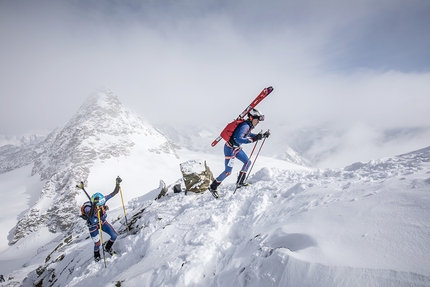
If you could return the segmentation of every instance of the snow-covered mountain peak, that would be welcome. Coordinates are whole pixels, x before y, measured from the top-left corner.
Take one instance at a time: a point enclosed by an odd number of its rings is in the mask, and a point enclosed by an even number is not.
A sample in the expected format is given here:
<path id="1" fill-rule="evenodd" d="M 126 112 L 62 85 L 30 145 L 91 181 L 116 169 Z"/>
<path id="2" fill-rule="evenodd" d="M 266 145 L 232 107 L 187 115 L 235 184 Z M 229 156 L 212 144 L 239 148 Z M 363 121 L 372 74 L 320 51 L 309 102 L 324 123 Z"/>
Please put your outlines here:
<path id="1" fill-rule="evenodd" d="M 91 170 L 95 163 L 117 158 L 130 156 L 131 152 L 137 150 L 143 159 L 151 154 L 165 154 L 176 159 L 175 146 L 165 136 L 161 134 L 145 120 L 122 105 L 116 96 L 108 88 L 103 88 L 90 96 L 63 128 L 59 128 L 52 132 L 36 149 L 40 152 L 35 160 L 32 174 L 39 174 L 42 180 L 46 183 L 37 202 L 18 223 L 15 231 L 14 242 L 45 225 L 49 226 L 50 232 L 64 231 L 73 225 L 78 214 L 78 204 L 75 198 L 80 195 L 76 187 L 77 182 L 86 181 Z"/>
<path id="2" fill-rule="evenodd" d="M 85 120 L 89 118 L 97 119 L 101 122 L 106 119 L 113 118 L 117 118 L 118 116 L 125 108 L 116 96 L 108 88 L 104 87 L 89 96 L 86 100 L 81 106 L 75 115 L 74 118 L 82 120 Z"/>
<path id="3" fill-rule="evenodd" d="M 116 95 L 111 92 L 108 88 L 101 88 L 101 89 L 89 96 L 65 127 L 66 128 L 70 127 L 80 129 L 90 128 L 93 132 L 104 133 L 114 135 L 121 135 L 135 133 L 147 132 L 153 129 L 144 119 L 130 111 L 120 102 Z"/>
<path id="4" fill-rule="evenodd" d="M 54 174 L 50 170 L 57 171 L 58 165 L 79 164 L 83 161 L 92 162 L 97 159 L 105 159 L 129 154 L 131 148 L 135 147 L 137 138 L 143 136 L 145 140 L 141 140 L 139 144 L 145 148 L 153 150 L 160 149 L 165 152 L 175 154 L 173 145 L 171 145 L 168 139 L 157 131 L 144 119 L 138 115 L 124 107 L 117 97 L 108 88 L 103 88 L 98 91 L 87 98 L 87 99 L 75 114 L 69 121 L 64 128 L 49 137 L 48 145 L 51 145 L 41 157 L 36 162 L 33 173 L 40 173 L 43 180 L 50 177 Z M 50 168 L 55 165 L 55 169 Z"/>

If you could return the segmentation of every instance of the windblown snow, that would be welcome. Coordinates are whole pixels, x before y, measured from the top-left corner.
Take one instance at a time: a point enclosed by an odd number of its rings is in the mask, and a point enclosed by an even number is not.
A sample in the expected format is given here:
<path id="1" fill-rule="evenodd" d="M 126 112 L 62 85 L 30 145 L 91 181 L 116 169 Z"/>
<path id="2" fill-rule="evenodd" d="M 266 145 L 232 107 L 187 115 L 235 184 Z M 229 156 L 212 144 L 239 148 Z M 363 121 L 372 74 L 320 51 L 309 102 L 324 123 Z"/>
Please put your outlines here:
<path id="1" fill-rule="evenodd" d="M 147 139 L 137 132 L 129 135 L 121 135 L 134 143 L 127 153 L 103 158 L 95 157 L 85 167 L 89 169 L 86 180 L 88 192 L 100 191 L 106 194 L 113 190 L 116 176 L 121 175 L 127 221 L 131 227 L 128 231 L 120 194 L 109 201 L 108 219 L 120 234 L 114 246 L 118 254 L 112 257 L 106 255 L 106 263 L 93 261 L 93 244 L 83 220 L 77 218 L 79 206 L 86 199 L 84 194 L 75 194 L 75 213 L 67 214 L 76 222 L 65 231 L 50 232 L 48 226 L 42 225 L 10 246 L 5 243 L 5 239 L 11 240 L 13 231 L 12 219 L 16 222 L 36 203 L 42 188 L 37 174 L 31 175 L 27 166 L 0 175 L 0 182 L 7 183 L 7 191 L 1 190 L 2 199 L 7 194 L 19 191 L 22 200 L 13 205 L 13 212 L 1 234 L 0 269 L 6 281 L 0 286 L 250 286 L 430 286 L 430 147 L 402 155 L 366 162 L 358 162 L 344 168 L 317 170 L 266 157 L 259 158 L 249 179 L 251 186 L 240 189 L 233 195 L 235 175 L 231 176 L 219 189 L 220 199 L 214 199 L 210 193 L 173 193 L 172 187 L 181 176 L 179 164 L 190 159 L 204 159 L 215 175 L 223 170 L 222 146 L 219 155 L 193 152 L 186 149 L 147 151 L 153 147 L 143 147 L 138 140 Z M 160 191 L 159 180 L 167 182 L 168 194 L 154 201 Z M 7 211 L 13 198 L 0 202 L 0 208 Z M 160 138 L 155 145 L 162 144 L 164 139 Z M 98 151 L 98 143 L 91 147 Z M 101 144 L 106 140 L 99 135 Z M 77 181 L 76 175 L 69 180 Z M 146 135 L 149 141 L 153 135 Z"/>

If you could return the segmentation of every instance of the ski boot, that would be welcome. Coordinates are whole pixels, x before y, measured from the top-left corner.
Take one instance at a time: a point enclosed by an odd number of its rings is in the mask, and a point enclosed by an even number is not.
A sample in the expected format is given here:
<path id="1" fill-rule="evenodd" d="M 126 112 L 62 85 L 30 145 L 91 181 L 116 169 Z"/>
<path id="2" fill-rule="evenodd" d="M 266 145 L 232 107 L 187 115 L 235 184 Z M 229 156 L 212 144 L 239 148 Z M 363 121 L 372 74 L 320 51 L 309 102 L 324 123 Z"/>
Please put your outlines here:
<path id="1" fill-rule="evenodd" d="M 249 184 L 244 182 L 246 177 L 246 172 L 241 171 L 238 177 L 236 184 L 236 189 L 247 186 L 249 186 Z"/>
<path id="2" fill-rule="evenodd" d="M 98 250 L 96 251 L 94 251 L 94 258 L 95 262 L 99 262 L 101 260 L 100 251 Z"/>
<path id="3" fill-rule="evenodd" d="M 113 242 L 109 240 L 107 243 L 103 244 L 104 251 L 108 253 L 112 256 L 116 254 L 116 253 L 112 248 L 112 246 L 114 242 Z"/>
<path id="4" fill-rule="evenodd" d="M 220 196 L 217 191 L 217 187 L 219 186 L 221 182 L 217 182 L 215 179 L 210 186 L 209 185 L 208 189 L 215 198 L 218 199 L 220 198 Z"/>

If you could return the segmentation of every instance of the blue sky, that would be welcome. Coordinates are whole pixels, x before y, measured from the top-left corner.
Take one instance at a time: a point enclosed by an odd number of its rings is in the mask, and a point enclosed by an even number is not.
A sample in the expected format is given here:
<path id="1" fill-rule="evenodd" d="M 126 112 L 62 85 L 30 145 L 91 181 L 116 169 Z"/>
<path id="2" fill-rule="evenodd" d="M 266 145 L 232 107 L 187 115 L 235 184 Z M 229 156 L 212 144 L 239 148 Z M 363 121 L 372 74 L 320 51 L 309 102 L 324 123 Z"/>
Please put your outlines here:
<path id="1" fill-rule="evenodd" d="M 132 108 L 153 122 L 171 122 L 174 115 L 176 124 L 205 120 L 209 124 L 221 124 L 237 115 L 262 88 L 271 85 L 276 88 L 272 98 L 265 105 L 266 118 L 294 126 L 333 123 L 347 127 L 360 123 L 376 126 L 381 129 L 430 126 L 428 114 L 430 87 L 430 2 L 422 0 L 378 1 L 112 1 L 0 1 L 0 76 L 0 93 L 3 103 L 0 107 L 0 134 L 17 134 L 36 129 L 49 129 L 65 124 L 88 96 L 102 86 L 108 86 L 125 105 Z"/>

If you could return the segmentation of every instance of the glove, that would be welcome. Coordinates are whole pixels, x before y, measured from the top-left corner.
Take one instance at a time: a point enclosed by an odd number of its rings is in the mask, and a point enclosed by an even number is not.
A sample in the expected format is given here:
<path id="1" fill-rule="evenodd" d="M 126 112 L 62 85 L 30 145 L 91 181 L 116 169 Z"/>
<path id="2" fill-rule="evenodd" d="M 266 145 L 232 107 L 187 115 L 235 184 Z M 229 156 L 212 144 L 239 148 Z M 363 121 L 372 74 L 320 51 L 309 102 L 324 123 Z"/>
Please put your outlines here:
<path id="1" fill-rule="evenodd" d="M 122 179 L 118 176 L 116 179 L 116 184 L 119 185 L 122 181 Z"/>
<path id="2" fill-rule="evenodd" d="M 268 138 L 270 135 L 270 131 L 268 131 L 270 130 L 266 131 L 263 135 L 264 138 Z"/>
<path id="3" fill-rule="evenodd" d="M 260 133 L 259 133 L 252 138 L 252 139 L 254 142 L 262 139 L 263 137 L 264 136 Z"/>

